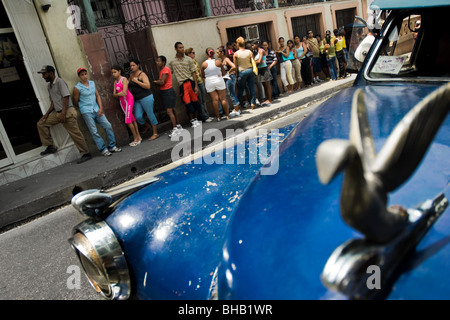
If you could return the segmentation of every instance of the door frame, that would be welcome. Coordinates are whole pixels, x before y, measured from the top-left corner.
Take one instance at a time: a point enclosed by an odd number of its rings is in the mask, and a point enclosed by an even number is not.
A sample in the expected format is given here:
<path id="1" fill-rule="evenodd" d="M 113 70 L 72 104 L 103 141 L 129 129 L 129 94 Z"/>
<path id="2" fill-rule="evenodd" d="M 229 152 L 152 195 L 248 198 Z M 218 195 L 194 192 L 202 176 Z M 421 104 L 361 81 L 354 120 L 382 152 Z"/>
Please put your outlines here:
<path id="1" fill-rule="evenodd" d="M 11 0 L 1 0 L 3 6 L 11 24 L 11 28 L 4 28 L 0 29 L 0 33 L 9 33 L 13 32 L 16 38 L 23 57 L 23 62 L 43 115 L 50 106 L 50 101 L 48 93 L 47 85 L 36 72 L 44 65 L 50 64 L 55 65 L 49 46 L 47 43 L 47 38 L 42 27 L 34 2 Z M 16 155 L 2 124 L 0 122 L 0 138 L 4 149 L 7 154 L 8 161 L 0 160 L 0 169 L 6 166 L 13 165 L 29 160 L 33 160 L 40 156 L 41 147 Z M 52 136 L 58 141 L 62 141 L 64 147 L 67 143 L 68 133 L 61 128 L 52 128 Z M 23 22 L 24 16 L 28 18 L 26 23 Z"/>
<path id="2" fill-rule="evenodd" d="M 0 118 L 0 143 L 1 143 L 6 154 L 6 158 L 2 159 L 0 159 L 0 168 L 10 165 L 14 163 L 14 158 L 15 154 L 13 150 L 12 146 L 9 140 L 1 120 Z"/>

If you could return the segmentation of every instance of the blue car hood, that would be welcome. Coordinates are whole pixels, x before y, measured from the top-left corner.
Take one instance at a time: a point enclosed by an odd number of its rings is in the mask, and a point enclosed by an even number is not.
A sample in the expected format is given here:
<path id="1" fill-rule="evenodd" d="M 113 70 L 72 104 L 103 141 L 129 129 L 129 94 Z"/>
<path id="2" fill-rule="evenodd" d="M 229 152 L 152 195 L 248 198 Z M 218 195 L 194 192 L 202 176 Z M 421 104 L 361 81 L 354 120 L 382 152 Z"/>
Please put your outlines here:
<path id="1" fill-rule="evenodd" d="M 279 148 L 279 172 L 274 175 L 257 175 L 241 199 L 229 223 L 219 274 L 219 299 L 328 299 L 344 297 L 325 288 L 320 279 L 321 272 L 334 249 L 344 242 L 361 235 L 343 222 L 339 210 L 342 175 L 324 187 L 319 181 L 315 161 L 315 154 L 320 143 L 328 139 L 349 139 L 351 105 L 354 92 L 360 87 L 355 86 L 342 91 L 330 98 L 295 128 Z M 450 279 L 446 274 L 450 267 L 450 217 L 447 210 L 417 247 L 414 255 L 403 265 L 404 270 L 388 297 L 394 299 L 450 299 Z M 450 178 L 450 120 L 448 116 L 434 139 L 423 160 L 411 178 L 389 197 L 389 204 L 400 204 L 407 208 L 416 206 L 427 199 L 431 199 L 447 188 Z M 364 91 L 368 115 L 377 150 L 382 146 L 396 125 L 414 105 L 439 86 L 422 84 L 408 86 L 384 85 L 361 87 Z"/>
<path id="2" fill-rule="evenodd" d="M 261 155 L 269 156 L 295 126 L 290 125 L 272 134 L 272 132 L 213 153 L 216 163 L 206 162 L 206 156 L 200 159 L 200 163 L 194 162 L 183 165 L 159 175 L 159 181 L 131 195 L 117 205 L 114 211 L 106 220 L 116 235 L 125 254 L 132 279 L 132 296 L 141 299 L 209 299 L 210 288 L 220 262 L 226 227 L 234 209 L 253 177 L 257 175 L 263 164 Z M 257 149 L 258 157 L 250 146 L 256 144 L 267 147 L 266 152 Z"/>

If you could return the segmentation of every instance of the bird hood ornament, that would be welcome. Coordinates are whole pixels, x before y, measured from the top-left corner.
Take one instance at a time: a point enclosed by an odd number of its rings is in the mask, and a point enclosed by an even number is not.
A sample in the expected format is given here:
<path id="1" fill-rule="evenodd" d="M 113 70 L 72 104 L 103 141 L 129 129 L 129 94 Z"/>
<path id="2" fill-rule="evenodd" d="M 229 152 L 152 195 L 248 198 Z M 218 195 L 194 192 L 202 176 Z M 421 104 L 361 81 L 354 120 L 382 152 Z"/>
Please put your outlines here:
<path id="1" fill-rule="evenodd" d="M 328 288 L 343 293 L 351 298 L 365 299 L 374 297 L 374 292 L 366 288 L 367 268 L 374 264 L 381 268 L 384 285 L 392 280 L 392 275 L 404 257 L 416 247 L 419 242 L 448 206 L 448 201 L 443 193 L 413 209 L 406 209 L 398 205 L 387 207 L 388 193 L 394 191 L 410 177 L 420 163 L 450 108 L 450 83 L 447 83 L 427 96 L 406 114 L 394 129 L 378 153 L 376 152 L 364 100 L 364 93 L 360 89 L 355 92 L 352 104 L 349 140 L 327 140 L 318 147 L 316 161 L 320 182 L 327 184 L 342 171 L 344 175 L 340 200 L 340 210 L 344 222 L 365 236 L 361 239 L 352 239 L 341 245 L 332 253 L 326 264 L 321 276 L 322 283 Z"/>
<path id="2" fill-rule="evenodd" d="M 380 151 L 376 153 L 365 104 L 363 91 L 359 89 L 355 93 L 352 104 L 350 130 L 350 140 L 341 140 L 333 139 L 325 141 L 317 148 L 316 163 L 320 180 L 323 184 L 327 184 L 343 170 L 344 174 L 340 203 L 341 214 L 344 221 L 349 225 L 363 234 L 369 239 L 381 243 L 385 243 L 397 235 L 407 226 L 408 218 L 405 209 L 398 206 L 387 207 L 388 193 L 393 191 L 405 182 L 413 173 L 422 159 L 435 135 L 450 109 L 450 82 L 430 94 L 408 112 L 395 128 Z"/>

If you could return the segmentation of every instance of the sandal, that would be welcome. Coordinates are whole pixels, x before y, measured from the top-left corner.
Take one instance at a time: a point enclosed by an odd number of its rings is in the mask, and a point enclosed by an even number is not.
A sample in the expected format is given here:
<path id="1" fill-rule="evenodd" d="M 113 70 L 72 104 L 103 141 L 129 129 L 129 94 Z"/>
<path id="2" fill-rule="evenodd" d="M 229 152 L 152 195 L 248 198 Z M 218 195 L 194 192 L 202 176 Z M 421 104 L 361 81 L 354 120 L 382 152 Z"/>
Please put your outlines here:
<path id="1" fill-rule="evenodd" d="M 142 140 L 141 140 L 137 142 L 134 141 L 129 144 L 130 146 L 134 147 L 140 144 Z"/>
<path id="2" fill-rule="evenodd" d="M 160 136 L 158 134 L 154 134 L 147 140 L 152 141 L 158 138 Z"/>

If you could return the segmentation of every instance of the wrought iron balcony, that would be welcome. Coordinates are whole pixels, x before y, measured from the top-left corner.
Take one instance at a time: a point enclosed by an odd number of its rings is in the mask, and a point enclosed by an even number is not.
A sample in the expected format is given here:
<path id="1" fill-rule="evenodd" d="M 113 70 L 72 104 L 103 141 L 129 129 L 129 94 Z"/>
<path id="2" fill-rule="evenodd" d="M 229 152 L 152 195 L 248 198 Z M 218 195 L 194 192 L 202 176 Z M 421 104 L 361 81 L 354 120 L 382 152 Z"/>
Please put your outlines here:
<path id="1" fill-rule="evenodd" d="M 91 8 L 95 18 L 95 26 L 102 27 L 117 24 L 123 24 L 128 31 L 137 30 L 144 28 L 150 25 L 154 25 L 187 20 L 204 17 L 210 15 L 217 16 L 270 9 L 280 7 L 284 7 L 304 5 L 325 2 L 325 0 L 209 0 L 206 6 L 202 0 L 98 0 L 91 0 Z M 68 5 L 80 6 L 80 0 L 68 0 Z M 81 25 L 84 26 L 84 14 L 81 18 Z"/>
<path id="2" fill-rule="evenodd" d="M 211 14 L 214 16 L 224 15 L 237 13 L 251 11 L 269 9 L 274 8 L 276 4 L 274 0 L 210 0 Z"/>
<path id="3" fill-rule="evenodd" d="M 329 0 L 278 0 L 278 7 L 284 7 L 301 5 L 317 3 L 325 2 L 326 1 L 331 1 Z"/>

